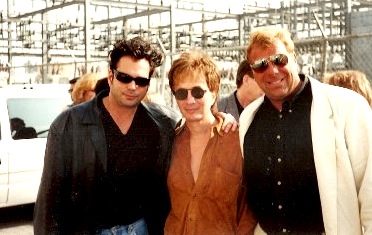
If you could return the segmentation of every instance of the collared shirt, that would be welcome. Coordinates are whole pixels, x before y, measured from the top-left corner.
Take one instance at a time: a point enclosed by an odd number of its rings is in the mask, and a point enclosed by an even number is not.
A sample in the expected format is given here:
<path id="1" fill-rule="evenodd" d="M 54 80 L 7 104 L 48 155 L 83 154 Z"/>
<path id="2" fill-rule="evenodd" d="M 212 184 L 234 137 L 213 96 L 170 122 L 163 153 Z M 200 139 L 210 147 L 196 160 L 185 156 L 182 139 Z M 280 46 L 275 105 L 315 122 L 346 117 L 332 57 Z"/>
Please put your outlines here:
<path id="1" fill-rule="evenodd" d="M 266 97 L 258 111 L 245 136 L 244 141 L 245 177 L 249 188 L 247 195 L 248 203 L 257 217 L 260 226 L 268 233 L 274 234 L 292 232 L 296 234 L 321 233 L 324 229 L 316 173 L 313 155 L 313 149 L 311 135 L 310 114 L 312 99 L 311 86 L 307 79 L 302 76 L 303 82 L 302 86 L 296 94 L 283 103 L 283 109 L 279 112 Z"/>
<path id="2" fill-rule="evenodd" d="M 242 173 L 242 167 L 243 161 L 239 144 L 239 139 L 238 132 L 231 132 L 224 134 L 221 130 L 222 121 L 220 118 L 218 125 L 211 127 L 214 134 L 210 139 L 204 151 L 197 180 L 195 182 L 192 174 L 191 167 L 190 131 L 185 124 L 176 137 L 173 149 L 170 169 L 168 177 L 168 186 L 171 198 L 171 211 L 167 219 L 165 227 L 165 234 L 173 235 L 192 234 L 216 234 L 221 235 L 248 234 L 254 230 L 255 222 L 250 216 L 246 207 L 242 215 L 237 218 L 238 202 L 238 195 L 241 189 Z M 244 196 L 241 201 L 244 202 Z"/>

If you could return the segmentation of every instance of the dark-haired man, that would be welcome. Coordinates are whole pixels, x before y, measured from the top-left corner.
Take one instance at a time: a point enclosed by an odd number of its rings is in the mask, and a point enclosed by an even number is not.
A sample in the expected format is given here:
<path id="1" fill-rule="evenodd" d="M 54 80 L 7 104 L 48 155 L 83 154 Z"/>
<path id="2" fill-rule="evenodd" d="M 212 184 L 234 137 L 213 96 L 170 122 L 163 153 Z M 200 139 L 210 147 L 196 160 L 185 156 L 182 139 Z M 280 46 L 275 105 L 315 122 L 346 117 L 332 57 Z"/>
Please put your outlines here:
<path id="1" fill-rule="evenodd" d="M 156 105 L 140 103 L 147 92 L 153 72 L 162 62 L 163 57 L 160 51 L 144 40 L 138 37 L 128 40 L 117 41 L 109 55 L 110 59 L 108 75 L 109 90 L 102 92 L 92 100 L 80 105 L 74 106 L 62 113 L 51 125 L 47 143 L 43 174 L 35 207 L 34 226 L 34 234 L 126 234 L 112 232 L 132 230 L 138 234 L 162 234 L 164 221 L 169 209 L 167 190 L 164 178 L 169 164 L 169 155 L 174 135 L 174 129 L 178 120 L 177 114 L 171 110 Z"/>
<path id="2" fill-rule="evenodd" d="M 225 97 L 220 98 L 217 103 L 218 107 L 218 110 L 223 112 L 232 114 L 236 120 L 239 120 L 239 117 L 246 106 L 247 106 L 252 102 L 259 97 L 263 95 L 263 92 L 257 84 L 253 77 L 252 71 L 249 64 L 245 58 L 239 65 L 236 76 L 236 83 L 237 89 L 231 94 Z"/>

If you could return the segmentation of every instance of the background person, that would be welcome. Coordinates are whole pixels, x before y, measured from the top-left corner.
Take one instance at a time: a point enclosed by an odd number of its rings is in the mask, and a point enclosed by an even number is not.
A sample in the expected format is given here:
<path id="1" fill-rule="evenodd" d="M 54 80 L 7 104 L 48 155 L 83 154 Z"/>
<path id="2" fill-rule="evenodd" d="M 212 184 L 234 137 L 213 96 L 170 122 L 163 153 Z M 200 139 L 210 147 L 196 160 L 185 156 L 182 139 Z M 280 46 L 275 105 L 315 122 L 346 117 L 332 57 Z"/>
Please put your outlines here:
<path id="1" fill-rule="evenodd" d="M 100 79 L 99 79 L 96 84 L 94 90 L 95 93 L 97 94 L 104 90 L 108 90 L 110 88 L 109 86 L 107 77 L 105 77 Z"/>
<path id="2" fill-rule="evenodd" d="M 340 71 L 336 71 L 336 72 L 325 75 L 323 82 L 333 85 L 342 87 L 353 90 L 354 91 L 365 97 L 369 104 L 372 109 L 372 88 L 370 83 L 366 76 L 363 72 L 356 70 L 342 70 Z"/>
<path id="3" fill-rule="evenodd" d="M 76 83 L 72 92 L 72 97 L 74 104 L 79 104 L 86 101 L 91 100 L 96 94 L 94 89 L 95 89 L 97 82 L 101 79 L 98 74 L 94 73 L 87 73 L 89 74 L 85 74 L 81 77 L 80 77 Z"/>
<path id="4" fill-rule="evenodd" d="M 264 94 L 257 84 L 253 77 L 253 73 L 247 60 L 245 58 L 239 65 L 236 76 L 236 83 L 237 89 L 231 94 L 225 97 L 219 99 L 217 104 L 218 106 L 218 110 L 223 112 L 232 114 L 236 120 L 239 120 L 239 117 L 243 110 L 247 106 L 253 101 Z"/>
<path id="5" fill-rule="evenodd" d="M 252 234 L 255 223 L 247 208 L 244 197 L 238 198 L 242 188 L 242 167 L 243 161 L 239 144 L 239 137 L 237 132 L 230 132 L 225 135 L 221 129 L 222 119 L 214 115 L 217 111 L 216 104 L 220 82 L 220 78 L 217 67 L 211 58 L 206 54 L 194 51 L 181 54 L 180 58 L 173 62 L 168 75 L 170 87 L 176 99 L 179 108 L 185 120 L 184 124 L 178 128 L 173 148 L 170 168 L 167 181 L 171 200 L 171 210 L 168 216 L 165 227 L 165 234 L 173 235 L 192 234 Z"/>
<path id="6" fill-rule="evenodd" d="M 12 138 L 16 140 L 19 139 L 28 139 L 37 138 L 37 134 L 35 129 L 32 127 L 26 127 L 26 125 L 23 119 L 16 117 L 15 118 L 11 118 L 10 123 L 11 124 Z"/>
<path id="7" fill-rule="evenodd" d="M 266 95 L 257 99 L 246 108 L 241 115 L 239 131 L 242 151 L 244 156 L 245 176 L 247 187 L 247 200 L 259 223 L 256 229 L 255 234 L 282 234 L 286 233 L 299 234 L 346 234 L 361 235 L 363 226 L 365 234 L 372 234 L 372 111 L 363 97 L 350 90 L 328 85 L 306 76 L 299 74 L 294 45 L 289 32 L 281 28 L 259 28 L 251 32 L 246 55 L 253 71 L 255 80 Z"/>
<path id="8" fill-rule="evenodd" d="M 70 80 L 69 81 L 70 87 L 68 91 L 71 97 L 72 102 L 73 101 L 72 94 L 74 88 L 77 81 L 80 77 L 76 77 Z M 69 106 L 73 106 L 75 104 L 73 103 Z"/>
<path id="9" fill-rule="evenodd" d="M 164 96 L 161 95 L 161 94 L 153 92 L 148 92 L 146 96 L 144 97 L 143 101 L 146 102 L 152 102 L 157 103 L 162 105 L 166 105 L 165 98 L 164 100 Z"/>

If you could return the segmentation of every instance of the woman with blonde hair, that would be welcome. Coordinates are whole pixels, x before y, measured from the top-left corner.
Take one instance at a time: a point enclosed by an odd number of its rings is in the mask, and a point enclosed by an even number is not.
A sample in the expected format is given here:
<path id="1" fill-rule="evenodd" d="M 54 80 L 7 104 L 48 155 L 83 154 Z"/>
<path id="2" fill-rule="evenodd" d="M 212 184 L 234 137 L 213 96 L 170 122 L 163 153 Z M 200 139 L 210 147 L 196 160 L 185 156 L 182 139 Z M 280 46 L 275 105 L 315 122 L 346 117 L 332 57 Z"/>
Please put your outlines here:
<path id="1" fill-rule="evenodd" d="M 95 90 L 94 90 L 98 80 L 100 80 L 100 78 L 98 74 L 94 73 L 89 73 L 84 75 L 78 79 L 71 94 L 74 105 L 90 100 L 96 95 Z"/>
<path id="2" fill-rule="evenodd" d="M 328 74 L 324 77 L 324 81 L 325 83 L 350 89 L 356 92 L 365 97 L 372 109 L 372 89 L 371 84 L 364 73 L 360 71 L 356 70 L 341 70 L 343 71 L 339 71 L 329 74 Z"/>

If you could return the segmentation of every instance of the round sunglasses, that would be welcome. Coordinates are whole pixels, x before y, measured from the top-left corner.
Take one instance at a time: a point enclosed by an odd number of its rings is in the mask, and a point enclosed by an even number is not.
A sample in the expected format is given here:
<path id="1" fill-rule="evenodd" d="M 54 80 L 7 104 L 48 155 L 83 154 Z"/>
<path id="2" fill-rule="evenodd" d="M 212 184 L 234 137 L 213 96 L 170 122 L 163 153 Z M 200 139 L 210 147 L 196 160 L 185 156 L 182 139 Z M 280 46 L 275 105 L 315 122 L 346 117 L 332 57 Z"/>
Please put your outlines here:
<path id="1" fill-rule="evenodd" d="M 133 81 L 135 82 L 135 84 L 141 87 L 144 87 L 149 85 L 150 83 L 150 79 L 148 78 L 141 77 L 137 77 L 135 78 L 125 73 L 120 72 L 114 69 L 112 70 L 116 79 L 121 82 L 127 84 Z"/>
<path id="2" fill-rule="evenodd" d="M 250 66 L 255 72 L 260 73 L 264 72 L 268 67 L 268 63 L 270 62 L 275 65 L 278 66 L 282 67 L 288 64 L 288 56 L 283 54 L 275 54 L 277 55 L 272 55 L 267 58 L 265 58 L 259 59 L 250 64 Z"/>
<path id="3" fill-rule="evenodd" d="M 176 91 L 173 91 L 173 93 L 176 99 L 179 100 L 184 100 L 186 99 L 188 95 L 188 91 L 191 91 L 191 95 L 196 99 L 201 99 L 207 91 L 203 89 L 202 88 L 197 86 L 190 89 L 187 89 L 181 88 Z"/>

